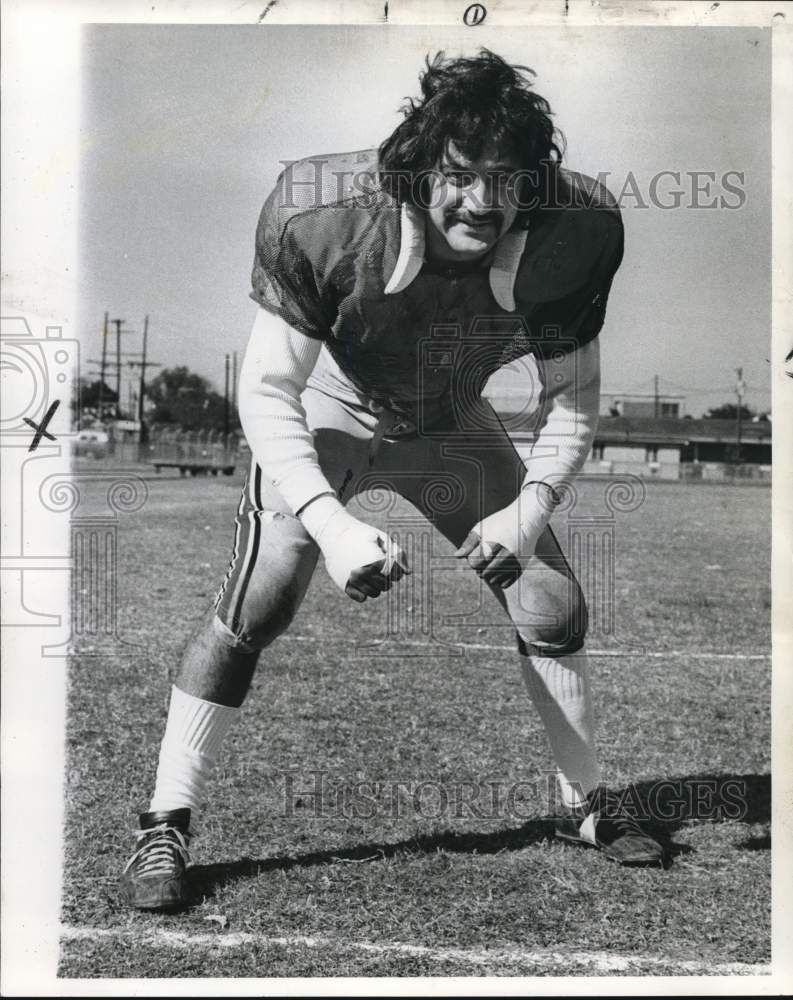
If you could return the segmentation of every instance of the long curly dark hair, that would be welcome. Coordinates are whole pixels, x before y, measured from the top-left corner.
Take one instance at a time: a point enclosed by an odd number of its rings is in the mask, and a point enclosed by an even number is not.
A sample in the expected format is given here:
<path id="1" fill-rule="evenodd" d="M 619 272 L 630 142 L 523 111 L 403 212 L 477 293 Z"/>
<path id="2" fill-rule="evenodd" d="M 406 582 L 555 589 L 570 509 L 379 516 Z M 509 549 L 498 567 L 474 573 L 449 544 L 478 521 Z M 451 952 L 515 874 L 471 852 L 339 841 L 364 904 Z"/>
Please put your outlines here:
<path id="1" fill-rule="evenodd" d="M 442 50 L 426 62 L 427 70 L 420 75 L 421 99 L 408 98 L 401 109 L 404 119 L 379 148 L 379 184 L 399 202 L 406 201 L 425 206 L 427 176 L 437 168 L 450 140 L 468 160 L 477 160 L 485 147 L 491 145 L 516 154 L 531 187 L 548 191 L 563 155 L 564 138 L 554 127 L 549 103 L 532 89 L 533 69 L 519 65 L 511 65 L 490 50 L 482 48 L 476 56 L 448 58 Z"/>

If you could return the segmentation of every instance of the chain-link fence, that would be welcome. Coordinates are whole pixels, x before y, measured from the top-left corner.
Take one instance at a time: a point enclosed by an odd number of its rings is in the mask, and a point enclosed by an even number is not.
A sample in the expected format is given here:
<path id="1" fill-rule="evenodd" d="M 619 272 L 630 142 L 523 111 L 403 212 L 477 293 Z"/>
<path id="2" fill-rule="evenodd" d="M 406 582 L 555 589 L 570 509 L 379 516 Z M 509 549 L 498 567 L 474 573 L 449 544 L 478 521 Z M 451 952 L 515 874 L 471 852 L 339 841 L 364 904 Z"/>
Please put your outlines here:
<path id="1" fill-rule="evenodd" d="M 127 465 L 138 464 L 153 466 L 158 472 L 162 469 L 178 469 L 184 475 L 233 474 L 236 466 L 248 460 L 249 453 L 244 438 L 238 433 L 224 434 L 218 431 L 202 430 L 187 432 L 170 428 L 155 428 L 150 431 L 148 442 L 142 443 L 132 440 L 123 440 L 104 432 L 82 432 L 75 442 L 73 450 L 76 458 Z"/>
<path id="2" fill-rule="evenodd" d="M 77 457 L 92 460 L 103 460 L 117 464 L 142 464 L 159 471 L 163 469 L 179 469 L 182 475 L 232 475 L 236 467 L 249 465 L 250 452 L 243 436 L 238 432 L 225 435 L 221 432 L 208 430 L 188 432 L 163 427 L 152 429 L 147 443 L 114 439 L 106 433 L 82 432 L 75 444 L 74 452 Z M 632 474 L 644 479 L 689 482 L 725 482 L 769 485 L 772 477 L 771 464 L 722 462 L 664 462 L 626 459 L 603 461 L 591 456 L 584 469 L 584 474 Z M 517 434 L 513 442 L 522 457 L 527 458 L 530 450 Z"/>
<path id="3" fill-rule="evenodd" d="M 151 438 L 147 445 L 140 446 L 140 456 L 142 460 L 153 465 L 157 471 L 166 468 L 178 468 L 183 475 L 219 474 L 232 475 L 239 460 L 240 450 L 240 437 L 234 433 L 226 435 L 216 431 L 177 432 L 162 430 Z"/>
<path id="4" fill-rule="evenodd" d="M 722 482 L 761 483 L 770 485 L 772 478 L 772 465 L 757 464 L 711 463 L 687 462 L 679 464 L 680 479 L 687 482 Z"/>

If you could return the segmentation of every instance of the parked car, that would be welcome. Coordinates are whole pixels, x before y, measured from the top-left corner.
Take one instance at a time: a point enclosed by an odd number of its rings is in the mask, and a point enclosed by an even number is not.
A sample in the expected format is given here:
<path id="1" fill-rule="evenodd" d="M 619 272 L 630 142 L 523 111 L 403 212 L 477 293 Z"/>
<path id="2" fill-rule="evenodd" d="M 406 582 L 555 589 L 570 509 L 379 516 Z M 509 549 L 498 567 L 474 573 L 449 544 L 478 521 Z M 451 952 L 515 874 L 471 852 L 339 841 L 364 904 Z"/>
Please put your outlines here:
<path id="1" fill-rule="evenodd" d="M 73 449 L 74 456 L 98 459 L 106 457 L 109 450 L 109 437 L 106 431 L 95 429 L 87 429 L 79 431 L 74 440 Z"/>

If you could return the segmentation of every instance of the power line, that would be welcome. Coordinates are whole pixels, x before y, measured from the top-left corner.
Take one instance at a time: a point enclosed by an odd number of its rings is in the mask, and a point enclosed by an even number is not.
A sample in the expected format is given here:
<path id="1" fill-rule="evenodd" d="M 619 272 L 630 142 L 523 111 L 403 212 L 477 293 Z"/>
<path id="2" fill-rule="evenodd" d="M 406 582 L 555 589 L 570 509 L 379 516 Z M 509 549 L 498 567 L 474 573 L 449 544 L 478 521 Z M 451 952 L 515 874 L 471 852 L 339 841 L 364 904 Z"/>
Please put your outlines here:
<path id="1" fill-rule="evenodd" d="M 707 388 L 694 386 L 688 386 L 676 383 L 660 378 L 661 386 L 661 395 L 664 395 L 663 389 L 664 385 L 681 392 L 700 395 L 732 394 L 735 390 L 733 385 L 727 385 Z M 609 390 L 601 389 L 601 395 L 629 395 L 635 391 L 635 383 L 633 388 L 625 388 Z M 753 383 L 745 382 L 746 391 L 759 393 L 770 391 L 770 386 L 761 386 Z M 648 391 L 643 395 L 655 395 Z M 649 387 L 650 380 L 646 382 Z"/>

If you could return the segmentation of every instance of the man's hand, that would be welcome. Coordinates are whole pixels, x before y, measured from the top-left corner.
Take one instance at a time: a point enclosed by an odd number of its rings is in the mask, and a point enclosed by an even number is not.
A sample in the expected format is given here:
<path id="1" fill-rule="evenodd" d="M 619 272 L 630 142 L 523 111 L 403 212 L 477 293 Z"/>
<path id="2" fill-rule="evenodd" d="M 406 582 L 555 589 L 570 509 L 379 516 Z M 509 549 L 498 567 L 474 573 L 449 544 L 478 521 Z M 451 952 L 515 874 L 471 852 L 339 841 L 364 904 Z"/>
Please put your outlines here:
<path id="1" fill-rule="evenodd" d="M 336 585 L 353 600 L 362 603 L 368 598 L 375 598 L 387 590 L 404 575 L 410 573 L 405 552 L 385 533 L 353 517 L 343 510 L 337 512 L 323 528 L 317 539 L 324 556 L 327 570 Z"/>
<path id="2" fill-rule="evenodd" d="M 506 589 L 518 579 L 522 572 L 522 568 L 516 556 L 498 543 L 491 544 L 481 539 L 475 530 L 472 530 L 455 554 L 456 557 L 466 557 L 469 564 L 488 584 L 498 586 L 502 589 Z"/>
<path id="3" fill-rule="evenodd" d="M 523 568 L 518 557 L 526 547 L 522 539 L 521 512 L 521 497 L 519 496 L 513 503 L 478 522 L 455 553 L 457 558 L 466 558 L 469 565 L 488 583 L 505 589 L 512 585 L 521 574 Z"/>

